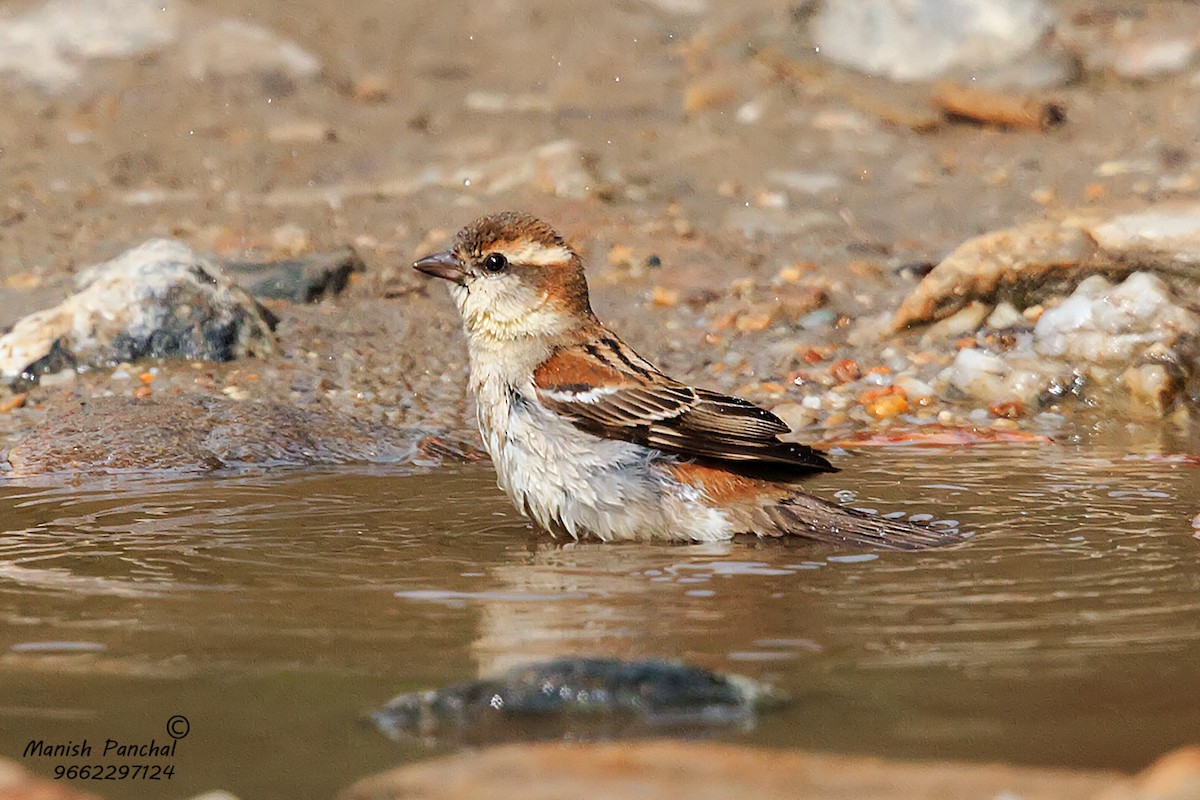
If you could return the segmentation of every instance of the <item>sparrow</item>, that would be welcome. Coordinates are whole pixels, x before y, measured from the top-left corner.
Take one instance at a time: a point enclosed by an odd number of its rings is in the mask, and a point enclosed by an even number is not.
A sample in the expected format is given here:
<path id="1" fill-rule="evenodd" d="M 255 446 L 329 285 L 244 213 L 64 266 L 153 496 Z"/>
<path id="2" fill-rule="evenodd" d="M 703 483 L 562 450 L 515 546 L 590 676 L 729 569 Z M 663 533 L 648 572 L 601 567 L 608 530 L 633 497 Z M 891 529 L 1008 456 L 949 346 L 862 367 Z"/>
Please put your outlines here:
<path id="1" fill-rule="evenodd" d="M 793 536 L 825 543 L 865 545 L 893 549 L 917 549 L 962 541 L 959 532 L 871 514 L 829 502 L 798 490 L 797 482 L 813 474 L 837 471 L 819 450 L 779 439 L 791 429 L 774 414 L 746 400 L 691 386 L 669 377 L 629 347 L 599 321 L 591 308 L 583 264 L 577 252 L 548 224 L 525 213 L 507 212 L 482 217 L 458 231 L 450 248 L 416 260 L 414 269 L 447 281 L 466 333 L 470 365 L 469 387 L 475 401 L 480 432 L 503 489 L 519 511 L 550 532 L 603 540 L 725 541 L 743 533 L 767 537 Z"/>

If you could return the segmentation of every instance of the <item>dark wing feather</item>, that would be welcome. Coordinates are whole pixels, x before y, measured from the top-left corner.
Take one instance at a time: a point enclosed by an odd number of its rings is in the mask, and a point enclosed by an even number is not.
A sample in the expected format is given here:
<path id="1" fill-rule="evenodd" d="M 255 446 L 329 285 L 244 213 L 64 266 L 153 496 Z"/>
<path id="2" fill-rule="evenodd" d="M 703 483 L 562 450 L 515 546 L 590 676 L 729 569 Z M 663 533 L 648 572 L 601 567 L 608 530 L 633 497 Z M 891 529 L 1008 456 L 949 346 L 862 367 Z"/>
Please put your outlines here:
<path id="1" fill-rule="evenodd" d="M 613 337 L 603 337 L 588 344 L 558 351 L 535 372 L 535 384 L 539 400 L 547 407 L 571 419 L 577 426 L 599 436 L 635 442 L 677 455 L 723 462 L 732 468 L 763 468 L 802 471 L 834 471 L 834 467 L 816 449 L 778 440 L 778 436 L 791 430 L 775 415 L 747 401 L 707 390 L 695 389 L 668 378 Z"/>

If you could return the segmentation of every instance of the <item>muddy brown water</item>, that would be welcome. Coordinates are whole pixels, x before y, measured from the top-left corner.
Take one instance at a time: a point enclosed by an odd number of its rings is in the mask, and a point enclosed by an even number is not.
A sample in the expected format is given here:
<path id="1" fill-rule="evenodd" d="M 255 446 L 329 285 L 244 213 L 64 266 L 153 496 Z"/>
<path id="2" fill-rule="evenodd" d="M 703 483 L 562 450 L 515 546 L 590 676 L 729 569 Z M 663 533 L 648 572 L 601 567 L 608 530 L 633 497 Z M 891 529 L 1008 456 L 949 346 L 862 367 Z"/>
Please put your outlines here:
<path id="1" fill-rule="evenodd" d="M 56 765 L 171 763 L 171 780 L 87 782 L 108 798 L 179 797 L 219 786 L 246 798 L 326 797 L 365 774 L 439 752 L 422 744 L 390 742 L 359 718 L 397 692 L 463 680 L 537 658 L 566 654 L 676 657 L 767 681 L 793 695 L 793 705 L 730 739 L 757 744 L 912 758 L 930 757 L 1056 765 L 1135 768 L 1200 731 L 1200 574 L 1191 520 L 1200 509 L 1200 467 L 1110 449 L 1064 445 L 851 453 L 838 458 L 845 471 L 812 484 L 824 494 L 852 492 L 855 505 L 955 517 L 978 534 L 961 548 L 921 553 L 856 554 L 798 546 L 558 545 L 530 531 L 495 487 L 489 466 L 475 466 L 421 473 L 372 469 L 307 470 L 203 477 L 107 478 L 74 484 L 0 485 L 0 753 L 48 775 Z M 189 720 L 173 758 L 21 758 L 29 740 L 79 741 L 169 742 L 166 726 L 174 714 Z"/>

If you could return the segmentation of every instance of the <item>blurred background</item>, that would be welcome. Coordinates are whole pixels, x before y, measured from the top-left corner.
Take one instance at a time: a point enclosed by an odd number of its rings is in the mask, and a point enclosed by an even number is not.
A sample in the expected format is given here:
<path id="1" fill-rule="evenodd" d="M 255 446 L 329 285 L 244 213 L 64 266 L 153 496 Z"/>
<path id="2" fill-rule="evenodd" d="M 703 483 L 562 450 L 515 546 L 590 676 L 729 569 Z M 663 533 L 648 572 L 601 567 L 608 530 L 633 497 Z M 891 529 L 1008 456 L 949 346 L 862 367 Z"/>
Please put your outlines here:
<path id="1" fill-rule="evenodd" d="M 653 281 L 665 287 L 728 286 L 729 271 L 753 273 L 768 249 L 772 269 L 794 258 L 846 264 L 867 258 L 880 262 L 935 259 L 968 235 L 1059 208 L 1200 191 L 1196 144 L 1200 10 L 1194 2 L 1084 2 L 1077 0 L 755 0 L 733 4 L 698 0 L 407 2 L 372 0 L 269 2 L 149 0 L 6 0 L 0 4 L 0 181 L 0 278 L 7 286 L 54 283 L 67 264 L 107 256 L 152 234 L 173 234 L 209 251 L 293 252 L 328 245 L 355 243 L 377 272 L 408 260 L 423 245 L 482 212 L 518 206 L 551 218 L 586 249 L 609 279 L 641 291 L 649 255 L 668 268 Z M 1000 90 L 1035 104 L 1028 118 L 960 118 L 937 106 L 943 82 Z"/>

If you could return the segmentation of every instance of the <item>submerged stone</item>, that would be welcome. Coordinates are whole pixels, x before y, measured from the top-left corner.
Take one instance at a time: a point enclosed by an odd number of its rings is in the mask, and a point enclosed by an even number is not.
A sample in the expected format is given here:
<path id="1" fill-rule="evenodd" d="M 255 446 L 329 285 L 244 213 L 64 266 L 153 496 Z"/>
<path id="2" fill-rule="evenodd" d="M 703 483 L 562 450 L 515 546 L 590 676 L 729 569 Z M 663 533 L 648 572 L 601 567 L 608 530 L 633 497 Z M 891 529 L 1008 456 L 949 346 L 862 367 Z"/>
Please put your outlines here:
<path id="1" fill-rule="evenodd" d="M 471 448 L 426 435 L 420 431 L 367 424 L 330 409 L 303 409 L 275 403 L 232 400 L 224 397 L 186 396 L 140 399 L 116 396 L 60 404 L 9 451 L 10 477 L 72 473 L 140 472 L 161 470 L 200 471 L 235 467 L 362 463 L 435 463 L 444 458 L 470 458 Z"/>
<path id="2" fill-rule="evenodd" d="M 626 661 L 608 658 L 565 658 L 516 668 L 495 677 L 452 685 L 443 689 L 399 695 L 370 717 L 383 734 L 395 739 L 412 736 L 436 740 L 471 742 L 565 738 L 597 739 L 751 726 L 758 708 L 781 702 L 769 689 L 741 676 L 728 676 L 677 662 L 657 660 Z"/>

